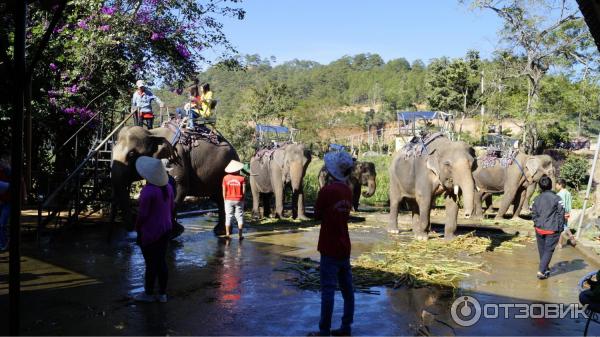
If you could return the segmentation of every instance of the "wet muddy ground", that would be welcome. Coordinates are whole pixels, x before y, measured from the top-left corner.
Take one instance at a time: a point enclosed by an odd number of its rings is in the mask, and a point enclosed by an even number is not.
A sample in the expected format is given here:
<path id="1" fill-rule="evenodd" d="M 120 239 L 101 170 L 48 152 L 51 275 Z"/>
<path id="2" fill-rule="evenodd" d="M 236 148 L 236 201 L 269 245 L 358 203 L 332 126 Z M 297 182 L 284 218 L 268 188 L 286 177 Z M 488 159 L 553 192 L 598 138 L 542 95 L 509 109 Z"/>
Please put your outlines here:
<path id="1" fill-rule="evenodd" d="M 319 258 L 316 249 L 318 226 L 255 226 L 248 231 L 246 241 L 223 241 L 212 236 L 214 218 L 207 215 L 181 219 L 187 232 L 170 246 L 168 254 L 170 268 L 169 303 L 138 304 L 131 301 L 132 295 L 143 290 L 144 263 L 140 250 L 135 244 L 135 234 L 122 233 L 110 243 L 106 242 L 106 229 L 96 226 L 75 228 L 61 233 L 38 249 L 33 242 L 26 242 L 23 249 L 22 333 L 29 335 L 166 335 L 303 335 L 317 328 L 320 306 L 319 292 L 300 290 L 285 282 L 291 275 L 274 270 L 283 266 L 283 259 L 288 256 Z M 357 293 L 354 335 L 410 335 L 419 333 L 469 335 L 582 335 L 584 319 L 483 319 L 471 327 L 462 327 L 452 322 L 450 308 L 455 298 L 467 294 L 484 303 L 577 303 L 577 283 L 581 276 L 600 267 L 587 260 L 574 247 L 558 250 L 553 259 L 553 277 L 541 282 L 535 276 L 538 261 L 535 242 L 510 252 L 488 252 L 479 257 L 486 266 L 485 271 L 473 273 L 461 282 L 461 287 L 455 290 L 431 288 L 407 289 L 376 288 L 379 294 Z M 370 250 L 375 244 L 389 239 L 384 230 L 385 213 L 360 213 L 358 221 L 350 226 L 354 257 Z M 4 314 L 0 315 L 0 334 L 7 334 L 8 283 L 8 255 L 0 254 L 0 307 Z M 337 294 L 333 325 L 340 323 L 342 300 Z M 591 333 L 600 333 L 600 326 L 592 326 Z M 393 239 L 411 239 L 409 233 Z"/>

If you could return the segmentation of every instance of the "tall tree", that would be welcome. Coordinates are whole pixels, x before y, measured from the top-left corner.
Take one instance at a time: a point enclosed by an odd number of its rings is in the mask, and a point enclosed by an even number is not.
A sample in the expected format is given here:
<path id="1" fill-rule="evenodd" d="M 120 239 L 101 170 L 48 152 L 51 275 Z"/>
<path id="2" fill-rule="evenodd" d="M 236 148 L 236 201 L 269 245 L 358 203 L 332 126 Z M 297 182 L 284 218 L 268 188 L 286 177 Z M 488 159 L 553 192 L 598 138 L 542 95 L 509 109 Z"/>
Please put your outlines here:
<path id="1" fill-rule="evenodd" d="M 576 5 L 573 0 L 459 0 L 463 3 L 470 3 L 473 8 L 490 10 L 497 14 L 503 21 L 503 26 L 500 32 L 504 43 L 502 48 L 512 53 L 522 59 L 521 70 L 521 75 L 527 78 L 528 84 L 525 129 L 523 135 L 525 150 L 530 153 L 534 151 L 537 144 L 538 133 L 536 116 L 539 98 L 541 81 L 552 66 L 562 61 L 580 61 L 590 55 L 592 40 Z"/>

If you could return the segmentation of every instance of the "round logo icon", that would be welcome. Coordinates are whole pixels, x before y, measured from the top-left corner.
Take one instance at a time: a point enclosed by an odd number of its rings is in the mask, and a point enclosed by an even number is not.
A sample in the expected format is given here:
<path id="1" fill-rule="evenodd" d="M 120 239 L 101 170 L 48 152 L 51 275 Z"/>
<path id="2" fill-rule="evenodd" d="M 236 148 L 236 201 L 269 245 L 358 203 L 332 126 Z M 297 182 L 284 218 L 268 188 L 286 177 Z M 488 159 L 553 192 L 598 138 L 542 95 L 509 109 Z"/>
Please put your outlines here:
<path id="1" fill-rule="evenodd" d="M 459 325 L 464 327 L 468 327 L 473 325 L 478 322 L 481 317 L 482 311 L 481 305 L 478 300 L 470 296 L 461 296 L 454 301 L 451 307 L 451 316 L 455 323 Z"/>

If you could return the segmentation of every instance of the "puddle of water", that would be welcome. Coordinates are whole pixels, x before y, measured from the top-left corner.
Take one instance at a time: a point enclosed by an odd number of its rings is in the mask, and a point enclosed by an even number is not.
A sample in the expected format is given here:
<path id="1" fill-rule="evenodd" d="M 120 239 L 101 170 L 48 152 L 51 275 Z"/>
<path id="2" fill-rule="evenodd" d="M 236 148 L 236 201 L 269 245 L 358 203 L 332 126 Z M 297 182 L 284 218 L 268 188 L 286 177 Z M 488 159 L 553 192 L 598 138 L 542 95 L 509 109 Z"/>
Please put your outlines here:
<path id="1" fill-rule="evenodd" d="M 48 266 L 45 271 L 49 273 L 61 271 L 95 280 L 95 284 L 81 284 L 71 288 L 28 289 L 22 293 L 24 334 L 86 334 L 93 330 L 95 334 L 122 335 L 165 334 L 238 335 L 303 335 L 317 328 L 320 306 L 320 293 L 300 290 L 286 283 L 289 274 L 274 271 L 286 256 L 319 258 L 316 249 L 319 227 L 309 227 L 298 230 L 265 231 L 260 228 L 250 228 L 244 241 L 222 241 L 212 235 L 215 217 L 201 216 L 181 219 L 187 231 L 169 249 L 169 304 L 133 304 L 128 297 L 143 290 L 144 263 L 139 247 L 134 245 L 134 236 L 124 235 L 110 244 L 104 240 L 106 232 L 103 228 L 88 228 L 65 233 L 43 251 L 27 243 L 24 248 L 25 267 L 35 268 L 37 264 L 26 261 L 38 260 Z M 485 272 L 474 273 L 461 283 L 462 292 L 456 292 L 446 289 L 400 289 L 376 288 L 378 295 L 356 293 L 356 312 L 353 332 L 357 335 L 384 335 L 415 334 L 423 322 L 427 323 L 427 333 L 448 335 L 501 334 L 535 335 L 580 334 L 583 330 L 583 323 L 575 320 L 548 321 L 506 320 L 483 321 L 470 328 L 462 328 L 452 323 L 448 310 L 458 293 L 468 293 L 486 303 L 505 301 L 568 303 L 576 300 L 575 286 L 581 275 L 599 267 L 586 262 L 572 247 L 557 252 L 553 261 L 557 263 L 555 276 L 545 281 L 534 279 L 538 259 L 534 244 L 525 247 L 516 249 L 510 254 L 497 252 L 485 253 L 481 259 L 488 268 Z M 377 214 L 368 214 L 363 225 L 352 229 L 353 257 L 367 251 L 387 237 Z M 334 325 L 339 324 L 343 303 L 339 292 L 335 302 Z M 0 275 L 6 275 L 8 266 L 0 255 Z M 6 315 L 0 315 L 0 334 L 7 325 Z M 0 307 L 7 307 L 7 296 L 0 294 Z M 410 232 L 400 236 L 400 240 L 410 240 Z M 44 275 L 39 280 L 50 280 L 51 275 Z"/>

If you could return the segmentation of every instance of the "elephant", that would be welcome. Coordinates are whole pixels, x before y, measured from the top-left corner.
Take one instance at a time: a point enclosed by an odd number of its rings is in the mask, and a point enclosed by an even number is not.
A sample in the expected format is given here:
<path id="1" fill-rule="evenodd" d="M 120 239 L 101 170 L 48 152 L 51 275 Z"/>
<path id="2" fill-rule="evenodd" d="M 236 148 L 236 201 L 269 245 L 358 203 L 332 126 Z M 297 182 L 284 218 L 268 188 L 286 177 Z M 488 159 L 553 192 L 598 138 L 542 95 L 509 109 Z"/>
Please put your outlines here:
<path id="1" fill-rule="evenodd" d="M 208 197 L 217 204 L 219 211 L 219 223 L 213 228 L 216 234 L 224 233 L 224 202 L 222 192 L 222 180 L 225 175 L 225 168 L 231 160 L 240 160 L 233 146 L 224 138 L 218 145 L 205 141 L 198 141 L 196 146 L 190 149 L 185 147 L 178 141 L 173 147 L 170 143 L 175 140 L 176 132 L 169 128 L 164 127 L 147 130 L 138 126 L 126 126 L 120 130 L 115 144 L 112 151 L 111 177 L 113 198 L 111 222 L 113 222 L 119 207 L 123 210 L 125 222 L 132 225 L 128 190 L 132 183 L 141 179 L 135 168 L 135 162 L 139 156 L 151 156 L 157 158 L 170 158 L 172 169 L 170 173 L 175 179 L 177 192 L 175 198 L 175 206 L 180 206 L 186 196 Z"/>
<path id="2" fill-rule="evenodd" d="M 412 213 L 412 226 L 415 238 L 419 240 L 427 240 L 430 223 L 430 211 L 435 202 L 435 197 L 444 194 L 446 217 L 444 235 L 445 239 L 453 239 L 457 226 L 458 206 L 458 197 L 462 195 L 464 206 L 464 217 L 469 218 L 473 212 L 473 199 L 475 188 L 472 172 L 475 168 L 475 154 L 473 148 L 464 142 L 454 141 L 440 135 L 425 140 L 422 153 L 403 150 L 395 153 L 389 167 L 390 187 L 389 185 L 390 211 L 388 225 L 388 233 L 398 233 L 397 219 L 401 202 L 406 201 Z"/>
<path id="3" fill-rule="evenodd" d="M 361 193 L 365 197 L 370 197 L 376 192 L 376 171 L 374 163 L 370 162 L 364 162 L 356 161 L 352 172 L 349 179 L 349 187 L 351 188 L 353 195 L 353 210 L 358 211 L 359 202 L 362 186 L 366 186 L 367 190 Z M 323 165 L 319 173 L 319 188 L 322 188 L 327 182 L 327 171 Z"/>
<path id="4" fill-rule="evenodd" d="M 287 185 L 291 185 L 292 193 L 292 215 L 294 219 L 298 218 L 304 220 L 309 219 L 305 216 L 304 209 L 304 200 L 303 181 L 306 171 L 311 160 L 311 152 L 303 144 L 295 143 L 290 143 L 272 150 L 267 150 L 267 154 L 253 156 L 250 162 L 250 183 L 253 201 L 253 218 L 260 218 L 259 207 L 259 202 L 261 195 L 263 198 L 264 216 L 270 216 L 270 201 L 273 194 L 275 195 L 275 215 L 279 218 L 283 217 L 284 192 Z"/>
<path id="5" fill-rule="evenodd" d="M 491 199 L 493 194 L 503 194 L 498 212 L 496 218 L 500 219 L 503 218 L 511 204 L 513 204 L 513 218 L 519 215 L 523 207 L 527 208 L 528 202 L 535 190 L 537 183 L 541 177 L 545 175 L 550 177 L 554 182 L 555 172 L 552 158 L 547 155 L 530 155 L 520 152 L 514 158 L 509 166 L 503 167 L 499 164 L 499 160 L 496 160 L 497 165 L 490 167 L 483 167 L 479 158 L 477 170 L 472 173 L 476 184 L 477 192 L 475 195 L 475 208 L 477 217 L 482 217 L 484 212 L 481 203 L 485 200 L 488 208 L 491 204 Z"/>

